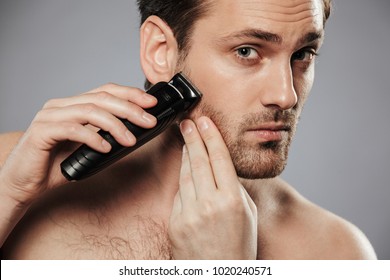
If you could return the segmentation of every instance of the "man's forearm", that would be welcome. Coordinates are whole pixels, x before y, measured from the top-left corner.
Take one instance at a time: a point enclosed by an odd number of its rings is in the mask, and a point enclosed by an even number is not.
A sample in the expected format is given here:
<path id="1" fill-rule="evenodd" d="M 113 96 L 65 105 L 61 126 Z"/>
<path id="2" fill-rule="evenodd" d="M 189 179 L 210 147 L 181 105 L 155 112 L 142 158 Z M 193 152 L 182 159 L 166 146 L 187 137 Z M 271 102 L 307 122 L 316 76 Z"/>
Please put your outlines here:
<path id="1" fill-rule="evenodd" d="M 25 214 L 30 204 L 24 204 L 19 202 L 12 198 L 8 190 L 8 186 L 4 181 L 1 174 L 1 169 L 0 171 L 0 202 L 1 200 L 0 207 L 0 247 L 2 247 L 8 236 L 12 231 L 16 225 Z"/>

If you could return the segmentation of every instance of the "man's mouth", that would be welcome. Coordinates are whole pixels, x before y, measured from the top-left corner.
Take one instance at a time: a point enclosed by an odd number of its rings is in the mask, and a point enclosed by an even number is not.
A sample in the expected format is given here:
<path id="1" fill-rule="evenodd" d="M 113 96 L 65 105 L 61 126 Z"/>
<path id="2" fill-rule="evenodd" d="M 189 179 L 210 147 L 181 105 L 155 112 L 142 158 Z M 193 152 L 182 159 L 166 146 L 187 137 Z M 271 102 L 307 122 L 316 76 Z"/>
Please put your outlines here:
<path id="1" fill-rule="evenodd" d="M 281 141 L 287 138 L 291 130 L 291 127 L 287 125 L 278 123 L 269 123 L 253 127 L 247 130 L 246 133 L 250 138 L 255 138 L 257 142 L 276 142 Z"/>

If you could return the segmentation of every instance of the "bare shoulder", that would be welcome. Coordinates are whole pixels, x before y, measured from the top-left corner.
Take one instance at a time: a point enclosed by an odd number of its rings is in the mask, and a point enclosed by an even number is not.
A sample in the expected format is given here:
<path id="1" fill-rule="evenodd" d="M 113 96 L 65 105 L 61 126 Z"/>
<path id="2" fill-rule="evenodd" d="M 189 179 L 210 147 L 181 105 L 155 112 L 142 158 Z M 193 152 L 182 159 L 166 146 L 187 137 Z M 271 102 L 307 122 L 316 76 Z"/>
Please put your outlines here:
<path id="1" fill-rule="evenodd" d="M 269 258 L 286 259 L 376 259 L 376 255 L 372 246 L 363 232 L 350 222 L 311 202 L 298 193 L 295 189 L 279 178 L 272 181 L 272 188 L 275 194 L 274 199 L 277 211 L 277 219 L 273 219 L 272 226 L 275 230 L 276 234 L 265 242 L 268 246 Z"/>
<path id="2" fill-rule="evenodd" d="M 1 142 L 0 149 L 0 167 L 3 165 L 6 159 L 9 155 L 23 134 L 23 132 L 6 132 L 8 133 L 4 133 L 0 134 L 0 144 Z"/>
<path id="3" fill-rule="evenodd" d="M 296 224 L 302 224 L 306 232 L 301 232 L 301 234 L 309 234 L 307 240 L 312 246 L 308 247 L 317 251 L 311 251 L 309 255 L 320 259 L 376 259 L 376 255 L 372 246 L 363 232 L 350 222 L 311 202 L 298 193 L 298 192 L 286 183 L 282 181 L 280 184 L 291 195 L 293 203 L 290 211 L 296 220 Z"/>
<path id="4" fill-rule="evenodd" d="M 377 259 L 376 254 L 371 244 L 365 234 L 356 226 L 350 222 L 334 214 L 324 210 L 317 206 L 313 206 L 319 208 L 319 213 L 318 217 L 320 218 L 320 215 L 324 216 L 325 224 L 327 224 L 327 228 L 324 232 L 328 237 L 329 247 L 328 258 L 333 259 Z"/>

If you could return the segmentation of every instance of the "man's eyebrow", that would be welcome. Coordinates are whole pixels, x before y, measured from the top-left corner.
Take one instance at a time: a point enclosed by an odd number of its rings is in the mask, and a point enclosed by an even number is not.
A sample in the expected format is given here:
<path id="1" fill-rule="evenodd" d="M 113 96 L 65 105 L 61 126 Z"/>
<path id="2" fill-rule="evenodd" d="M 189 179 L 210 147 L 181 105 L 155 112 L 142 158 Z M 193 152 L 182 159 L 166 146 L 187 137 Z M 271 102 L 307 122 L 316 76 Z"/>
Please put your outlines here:
<path id="1" fill-rule="evenodd" d="M 280 35 L 266 31 L 258 29 L 248 29 L 229 34 L 217 40 L 223 42 L 230 41 L 236 39 L 251 39 L 249 38 L 258 39 L 267 42 L 275 43 L 280 45 L 284 41 Z M 298 41 L 301 44 L 307 44 L 317 40 L 322 39 L 323 35 L 323 31 L 314 31 L 303 35 Z"/>
<path id="2" fill-rule="evenodd" d="M 299 41 L 299 42 L 301 45 L 310 43 L 315 41 L 323 39 L 324 33 L 323 31 L 318 31 L 316 32 L 310 32 L 304 35 Z"/>
<path id="3" fill-rule="evenodd" d="M 255 39 L 259 39 L 263 41 L 275 43 L 280 44 L 282 43 L 282 39 L 279 35 L 269 32 L 257 29 L 248 29 L 229 34 L 223 37 L 218 40 L 219 41 L 225 42 L 226 41 L 230 41 L 234 39 L 248 39 L 252 38 Z"/>

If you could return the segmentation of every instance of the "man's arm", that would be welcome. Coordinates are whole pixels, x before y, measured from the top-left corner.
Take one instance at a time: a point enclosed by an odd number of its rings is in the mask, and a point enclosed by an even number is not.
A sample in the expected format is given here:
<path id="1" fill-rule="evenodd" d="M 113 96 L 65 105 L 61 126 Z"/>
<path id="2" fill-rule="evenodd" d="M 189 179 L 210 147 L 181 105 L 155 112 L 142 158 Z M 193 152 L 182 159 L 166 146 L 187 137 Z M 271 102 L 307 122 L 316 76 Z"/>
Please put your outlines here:
<path id="1" fill-rule="evenodd" d="M 131 146 L 135 144 L 136 139 L 118 118 L 123 118 L 144 128 L 152 128 L 156 123 L 156 118 L 145 112 L 144 108 L 155 107 L 157 99 L 139 89 L 112 84 L 108 84 L 81 95 L 60 99 L 50 100 L 37 114 L 24 134 L 6 134 L 1 137 L 2 142 L 0 155 L 0 246 L 2 246 L 6 238 L 28 209 L 30 204 L 41 196 L 44 192 L 62 185 L 67 182 L 60 170 L 59 165 L 81 142 L 100 152 L 108 152 L 111 148 L 110 144 L 97 133 L 98 128 L 109 132 L 122 146 Z"/>
<path id="2" fill-rule="evenodd" d="M 0 214 L 0 244 L 3 244 L 9 233 L 24 214 L 25 210 L 19 208 L 10 198 L 5 192 L 4 194 L 4 188 L 0 187 L 0 198 L 1 203 Z M 0 134 L 0 141 L 1 145 L 0 156 L 0 175 L 1 173 L 1 168 L 13 149 L 16 145 L 23 134 L 23 132 L 11 132 L 7 133 Z M 2 186 L 3 184 L 1 181 L 1 175 L 0 177 L 0 186 Z"/>
<path id="3" fill-rule="evenodd" d="M 23 132 L 8 132 L 10 133 L 6 133 L 0 134 L 0 144 L 1 142 L 0 149 L 0 171 L 2 166 L 3 166 L 5 161 L 13 149 L 16 145 L 23 134 Z"/>

